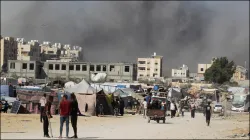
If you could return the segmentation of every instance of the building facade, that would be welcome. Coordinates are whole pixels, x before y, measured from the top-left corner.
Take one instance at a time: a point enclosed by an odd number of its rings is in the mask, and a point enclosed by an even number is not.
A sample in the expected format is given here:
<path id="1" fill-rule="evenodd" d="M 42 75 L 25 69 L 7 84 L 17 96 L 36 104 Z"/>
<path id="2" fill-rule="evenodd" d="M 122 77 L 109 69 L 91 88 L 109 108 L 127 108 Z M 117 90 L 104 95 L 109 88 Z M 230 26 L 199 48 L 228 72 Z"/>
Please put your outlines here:
<path id="1" fill-rule="evenodd" d="M 232 80 L 236 82 L 247 80 L 247 69 L 245 67 L 241 66 L 236 66 L 236 68 L 235 72 L 232 77 Z"/>
<path id="2" fill-rule="evenodd" d="M 41 57 L 41 54 L 40 50 L 41 50 L 38 40 L 32 40 L 28 42 L 25 42 L 23 38 L 17 38 L 18 46 L 18 53 L 17 60 L 35 61 L 40 61 Z"/>
<path id="3" fill-rule="evenodd" d="M 207 69 L 211 67 L 213 63 L 217 58 L 212 58 L 211 63 L 209 64 L 198 64 L 198 69 L 197 74 L 198 78 L 202 81 L 204 80 L 204 74 Z"/>
<path id="4" fill-rule="evenodd" d="M 20 61 L 16 60 L 18 61 L 9 61 L 9 74 L 10 76 L 14 74 L 20 77 L 20 76 L 29 78 L 34 77 L 42 79 L 46 78 L 51 79 L 65 79 L 63 80 L 77 79 L 81 80 L 83 78 L 89 80 L 92 73 L 93 74 L 101 73 L 105 73 L 107 74 L 106 81 L 114 82 L 118 81 L 129 82 L 136 80 L 136 66 L 135 64 L 127 63 L 101 63 L 79 62 L 66 62 L 54 60 L 49 61 L 42 63 L 37 62 L 33 61 Z M 34 68 L 33 69 L 33 64 L 34 64 Z"/>
<path id="5" fill-rule="evenodd" d="M 0 69 L 3 70 L 7 70 L 8 59 L 9 60 L 17 60 L 17 41 L 12 37 L 1 37 L 1 41 L 0 46 L 1 44 L 0 53 L 0 63 L 1 67 Z"/>
<path id="6" fill-rule="evenodd" d="M 38 61 L 34 61 L 20 60 L 9 60 L 8 63 L 8 76 L 11 77 L 19 77 L 31 79 L 35 79 L 38 78 L 39 80 L 39 77 L 42 72 L 42 63 Z"/>
<path id="7" fill-rule="evenodd" d="M 138 81 L 139 79 L 152 78 L 158 78 L 162 77 L 162 60 L 163 56 L 156 55 L 156 53 L 153 54 L 155 55 L 153 55 L 149 58 L 138 58 L 137 63 L 137 77 Z"/>
<path id="8" fill-rule="evenodd" d="M 187 65 L 183 64 L 183 66 L 178 69 L 172 69 L 172 77 L 175 78 L 179 77 L 180 78 L 185 78 L 189 77 L 189 67 L 188 69 Z"/>

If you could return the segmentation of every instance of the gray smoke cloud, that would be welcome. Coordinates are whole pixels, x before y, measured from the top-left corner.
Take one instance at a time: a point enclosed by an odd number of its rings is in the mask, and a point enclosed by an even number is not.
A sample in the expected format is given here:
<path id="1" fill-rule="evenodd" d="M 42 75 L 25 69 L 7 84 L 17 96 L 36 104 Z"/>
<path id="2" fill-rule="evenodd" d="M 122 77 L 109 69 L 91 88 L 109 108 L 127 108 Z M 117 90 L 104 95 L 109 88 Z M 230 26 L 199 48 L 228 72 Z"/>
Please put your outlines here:
<path id="1" fill-rule="evenodd" d="M 249 2 L 226 1 L 220 2 L 207 2 L 163 1 L 159 2 L 151 1 L 121 1 L 117 2 L 113 1 L 104 1 L 100 2 L 94 1 L 87 1 L 59 2 L 54 1 L 48 2 L 44 1 L 34 2 L 6 2 L 1 2 L 1 34 L 5 36 L 23 37 L 26 39 L 36 39 L 40 41 L 46 41 L 66 43 L 83 47 L 85 61 L 94 61 L 98 62 L 107 61 L 117 61 L 136 62 L 137 57 L 146 57 L 151 55 L 155 52 L 164 57 L 164 75 L 170 75 L 171 68 L 179 67 L 183 64 L 187 64 L 192 72 L 197 72 L 197 63 L 209 63 L 212 57 L 227 56 L 230 60 L 234 60 L 238 64 L 244 66 L 244 60 L 249 64 Z"/>

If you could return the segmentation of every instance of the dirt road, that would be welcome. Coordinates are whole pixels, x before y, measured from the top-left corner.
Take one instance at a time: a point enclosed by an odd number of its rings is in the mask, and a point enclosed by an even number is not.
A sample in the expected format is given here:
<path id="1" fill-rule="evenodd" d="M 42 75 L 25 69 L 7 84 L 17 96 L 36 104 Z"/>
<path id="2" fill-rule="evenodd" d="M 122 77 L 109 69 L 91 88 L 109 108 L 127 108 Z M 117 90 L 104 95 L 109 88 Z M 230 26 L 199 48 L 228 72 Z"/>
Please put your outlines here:
<path id="1" fill-rule="evenodd" d="M 168 116 L 165 125 L 161 121 L 158 125 L 154 120 L 149 123 L 148 124 L 146 119 L 139 115 L 127 115 L 123 117 L 115 117 L 111 116 L 107 117 L 80 117 L 78 125 L 78 137 L 84 139 L 165 139 L 169 138 L 182 139 L 215 139 L 230 138 L 227 136 L 233 135 L 237 133 L 240 134 L 249 132 L 249 115 L 244 115 L 228 120 L 229 119 L 213 118 L 210 127 L 207 127 L 205 123 L 205 119 L 203 115 L 197 113 L 195 118 L 193 120 L 190 116 L 190 113 L 186 113 L 184 117 L 177 117 L 172 119 Z M 39 115 L 20 115 L 9 114 L 5 115 L 1 115 L 1 139 L 16 139 L 20 138 L 24 139 L 39 139 L 43 138 L 42 125 L 39 121 Z M 52 123 L 54 137 L 59 137 L 59 116 L 54 116 Z M 72 136 L 73 132 L 72 128 L 70 123 L 70 136 Z M 241 138 L 247 139 L 249 137 L 243 137 L 239 136 L 238 139 Z M 63 135 L 65 137 L 65 125 Z"/>

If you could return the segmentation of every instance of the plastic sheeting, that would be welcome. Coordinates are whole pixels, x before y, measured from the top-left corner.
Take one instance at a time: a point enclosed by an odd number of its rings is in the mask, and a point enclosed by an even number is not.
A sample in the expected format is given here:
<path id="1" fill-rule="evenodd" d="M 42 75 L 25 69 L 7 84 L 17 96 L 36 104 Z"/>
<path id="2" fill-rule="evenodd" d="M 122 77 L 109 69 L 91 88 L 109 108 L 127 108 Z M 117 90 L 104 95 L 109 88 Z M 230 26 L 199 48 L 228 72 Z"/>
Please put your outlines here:
<path id="1" fill-rule="evenodd" d="M 80 83 L 75 85 L 75 86 L 68 88 L 63 89 L 67 92 L 71 93 L 75 93 L 76 95 L 76 93 L 87 94 L 95 94 L 95 93 L 100 91 L 95 91 L 97 90 L 90 85 L 83 79 Z"/>
<path id="2" fill-rule="evenodd" d="M 229 86 L 228 91 L 234 93 L 232 94 L 245 93 L 245 88 L 241 87 L 230 87 Z"/>
<path id="3" fill-rule="evenodd" d="M 66 83 L 65 83 L 64 87 L 67 88 L 69 88 L 75 86 L 77 84 L 74 82 L 70 81 Z"/>
<path id="4" fill-rule="evenodd" d="M 95 110 L 96 98 L 96 94 L 89 95 L 75 94 L 78 102 L 78 105 L 79 109 L 82 114 L 91 115 L 91 116 L 95 115 Z"/>
<path id="5" fill-rule="evenodd" d="M 14 97 L 14 90 L 12 86 L 6 85 L 2 85 L 1 84 L 0 89 L 1 96 L 5 96 Z"/>

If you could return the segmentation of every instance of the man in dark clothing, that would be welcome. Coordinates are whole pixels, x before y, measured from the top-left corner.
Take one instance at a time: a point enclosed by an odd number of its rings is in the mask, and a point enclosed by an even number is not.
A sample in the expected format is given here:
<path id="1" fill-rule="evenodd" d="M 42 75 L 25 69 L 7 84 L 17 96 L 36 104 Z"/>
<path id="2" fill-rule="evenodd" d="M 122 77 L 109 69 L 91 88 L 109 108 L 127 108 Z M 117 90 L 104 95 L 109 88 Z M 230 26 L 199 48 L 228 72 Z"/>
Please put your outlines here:
<path id="1" fill-rule="evenodd" d="M 78 138 L 77 133 L 77 118 L 79 110 L 78 105 L 78 101 L 77 103 L 76 97 L 74 93 L 72 93 L 71 96 L 71 111 L 70 109 L 71 113 L 70 112 L 71 116 L 71 122 L 74 133 L 74 136 L 70 137 L 73 138 Z"/>
<path id="2" fill-rule="evenodd" d="M 124 102 L 122 98 L 120 98 L 120 109 L 119 107 L 121 116 L 125 115 L 124 114 L 124 105 L 125 107 Z"/>
<path id="3" fill-rule="evenodd" d="M 68 139 L 69 127 L 69 122 L 70 108 L 71 110 L 70 106 L 70 102 L 66 99 L 68 99 L 68 97 L 69 96 L 65 95 L 64 94 L 63 99 L 60 104 L 60 134 L 59 138 L 62 138 L 63 125 L 65 121 L 66 123 L 66 136 Z"/>
<path id="4" fill-rule="evenodd" d="M 49 125 L 48 119 L 52 118 L 51 113 L 51 106 L 53 99 L 52 95 L 51 97 L 50 95 L 49 100 L 45 105 L 45 107 L 42 113 L 43 123 L 44 138 L 45 137 L 50 138 L 49 134 L 48 131 L 49 133 L 48 129 Z"/>
<path id="5" fill-rule="evenodd" d="M 208 127 L 210 124 L 210 120 L 212 112 L 212 108 L 210 104 L 210 102 L 208 102 L 208 105 L 206 107 L 206 122 Z"/>
<path id="6" fill-rule="evenodd" d="M 5 101 L 4 108 L 4 113 L 7 113 L 8 111 L 9 105 L 7 101 Z"/>

